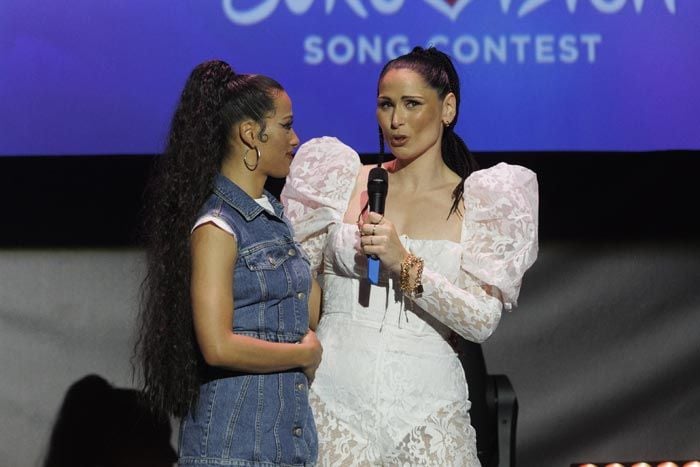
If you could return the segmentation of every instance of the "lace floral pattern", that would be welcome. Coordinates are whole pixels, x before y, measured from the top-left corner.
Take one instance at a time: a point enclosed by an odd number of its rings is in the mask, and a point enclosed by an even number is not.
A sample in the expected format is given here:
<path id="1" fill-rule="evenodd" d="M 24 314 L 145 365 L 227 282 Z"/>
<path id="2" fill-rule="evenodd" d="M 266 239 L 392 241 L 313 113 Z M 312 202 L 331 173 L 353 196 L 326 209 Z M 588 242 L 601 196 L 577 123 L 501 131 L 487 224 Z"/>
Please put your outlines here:
<path id="1" fill-rule="evenodd" d="M 522 278 L 525 272 L 534 262 L 537 256 L 538 227 L 538 187 L 535 174 L 527 168 L 501 163 L 491 168 L 475 172 L 465 181 L 464 192 L 465 216 L 462 234 L 463 251 L 461 268 L 487 284 L 495 285 L 501 291 L 505 307 L 509 309 L 516 304 Z"/>
<path id="2" fill-rule="evenodd" d="M 416 305 L 438 320 L 450 329 L 466 339 L 475 342 L 483 342 L 492 334 L 500 321 L 502 304 L 500 300 L 486 293 L 480 284 L 467 273 L 460 274 L 455 284 L 451 283 L 442 275 L 431 270 L 423 270 L 423 282 L 424 292 L 420 298 L 415 299 Z"/>
<path id="3" fill-rule="evenodd" d="M 447 405 L 431 415 L 420 426 L 413 426 L 397 444 L 383 452 L 367 439 L 352 432 L 353 423 L 346 423 L 324 404 L 316 394 L 312 393 L 310 399 L 318 423 L 319 453 L 318 464 L 324 466 L 345 467 L 385 465 L 407 467 L 425 465 L 436 466 L 471 467 L 480 465 L 475 453 L 467 447 L 476 443 L 475 433 L 470 424 L 468 413 L 458 403 Z"/>
<path id="4" fill-rule="evenodd" d="M 293 169 L 287 179 L 281 196 L 285 207 L 285 215 L 293 223 L 297 240 L 301 241 L 307 254 L 311 260 L 312 270 L 317 271 L 320 266 L 327 235 L 327 227 L 331 224 L 341 222 L 343 214 L 349 202 L 361 165 L 358 154 L 348 146 L 331 137 L 322 137 L 307 142 L 299 150 L 292 164 Z"/>
<path id="5" fill-rule="evenodd" d="M 486 339 L 498 325 L 502 308 L 516 304 L 522 276 L 537 256 L 537 183 L 534 174 L 525 168 L 503 164 L 473 173 L 465 183 L 464 198 L 465 210 L 460 243 L 443 240 L 415 240 L 402 235 L 401 239 L 408 250 L 425 260 L 422 296 L 411 300 L 400 292 L 397 278 L 382 273 L 379 285 L 370 286 L 364 281 L 366 261 L 358 251 L 358 227 L 342 222 L 361 167 L 357 153 L 334 138 L 319 138 L 302 145 L 295 158 L 282 195 L 287 215 L 314 268 L 322 272 L 324 293 L 323 315 L 317 331 L 325 352 L 310 393 L 319 435 L 319 465 L 453 465 L 478 466 L 474 429 L 470 426 L 468 390 L 460 362 L 449 343 L 453 332 L 478 343 Z"/>

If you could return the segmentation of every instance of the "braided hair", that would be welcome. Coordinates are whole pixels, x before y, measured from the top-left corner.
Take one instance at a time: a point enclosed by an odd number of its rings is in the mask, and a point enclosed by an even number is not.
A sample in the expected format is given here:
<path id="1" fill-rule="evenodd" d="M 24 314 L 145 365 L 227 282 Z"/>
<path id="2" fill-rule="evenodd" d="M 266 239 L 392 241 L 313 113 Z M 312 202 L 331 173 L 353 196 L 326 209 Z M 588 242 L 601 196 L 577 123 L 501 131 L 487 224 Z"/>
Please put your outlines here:
<path id="1" fill-rule="evenodd" d="M 141 302 L 138 322 L 139 326 L 134 358 L 140 367 L 146 401 L 155 410 L 183 417 L 197 399 L 205 366 L 194 333 L 190 294 L 191 261 L 190 252 L 190 231 L 203 204 L 211 192 L 212 184 L 224 161 L 231 153 L 231 136 L 235 124 L 246 119 L 255 120 L 261 127 L 259 138 L 264 139 L 265 119 L 275 108 L 274 99 L 277 92 L 284 89 L 279 83 L 265 76 L 236 74 L 226 62 L 216 60 L 202 63 L 194 69 L 187 80 L 172 120 L 165 151 L 157 160 L 146 190 L 141 235 L 146 251 L 146 275 L 141 288 Z"/>
<path id="2" fill-rule="evenodd" d="M 396 69 L 408 69 L 419 74 L 431 88 L 435 90 L 441 100 L 451 91 L 456 97 L 456 110 L 454 118 L 444 129 L 441 144 L 441 152 L 444 163 L 453 171 L 460 176 L 461 180 L 452 192 L 453 202 L 448 217 L 454 213 L 461 216 L 460 205 L 463 193 L 464 182 L 469 175 L 478 168 L 476 161 L 463 140 L 454 130 L 459 114 L 460 96 L 461 98 L 459 77 L 449 56 L 433 47 L 425 48 L 415 47 L 412 51 L 388 62 L 383 68 L 379 77 L 379 82 L 388 71 Z M 379 128 L 380 159 L 385 150 L 384 137 L 381 128 Z"/>

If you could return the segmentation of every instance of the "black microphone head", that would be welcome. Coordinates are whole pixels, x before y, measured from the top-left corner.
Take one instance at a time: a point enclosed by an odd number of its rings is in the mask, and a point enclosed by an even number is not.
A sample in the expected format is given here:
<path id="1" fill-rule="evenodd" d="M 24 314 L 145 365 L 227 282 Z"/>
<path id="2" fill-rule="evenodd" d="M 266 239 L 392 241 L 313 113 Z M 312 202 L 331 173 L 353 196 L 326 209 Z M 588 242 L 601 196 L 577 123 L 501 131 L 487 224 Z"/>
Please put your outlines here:
<path id="1" fill-rule="evenodd" d="M 387 171 L 383 168 L 379 167 L 375 167 L 370 170 L 368 177 L 367 187 L 368 195 L 377 194 L 386 195 L 388 191 L 388 175 Z"/>

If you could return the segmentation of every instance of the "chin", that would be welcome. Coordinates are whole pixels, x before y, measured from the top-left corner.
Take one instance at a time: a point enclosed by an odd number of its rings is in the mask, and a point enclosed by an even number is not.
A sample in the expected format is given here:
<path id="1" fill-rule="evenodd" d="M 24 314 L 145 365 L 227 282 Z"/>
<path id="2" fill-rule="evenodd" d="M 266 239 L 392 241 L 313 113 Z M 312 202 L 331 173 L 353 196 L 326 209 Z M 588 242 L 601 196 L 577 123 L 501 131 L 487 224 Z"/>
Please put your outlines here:
<path id="1" fill-rule="evenodd" d="M 392 148 L 392 154 L 396 159 L 408 161 L 419 157 L 419 154 L 417 154 L 413 151 L 404 147 L 397 148 Z"/>
<path id="2" fill-rule="evenodd" d="M 286 170 L 278 172 L 272 173 L 269 176 L 273 178 L 282 179 L 286 178 L 290 171 L 288 168 Z"/>
<path id="3" fill-rule="evenodd" d="M 401 146 L 397 147 L 389 146 L 391 150 L 391 153 L 396 156 L 400 155 L 404 155 L 407 153 L 407 149 L 405 146 Z"/>

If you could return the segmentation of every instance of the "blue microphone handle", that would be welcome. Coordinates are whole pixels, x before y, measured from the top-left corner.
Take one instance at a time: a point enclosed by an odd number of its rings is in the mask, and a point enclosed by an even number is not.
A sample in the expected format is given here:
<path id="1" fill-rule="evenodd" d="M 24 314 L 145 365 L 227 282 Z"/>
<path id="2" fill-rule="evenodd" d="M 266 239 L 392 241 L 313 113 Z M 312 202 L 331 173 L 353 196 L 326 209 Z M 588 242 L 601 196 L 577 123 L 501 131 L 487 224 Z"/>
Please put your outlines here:
<path id="1" fill-rule="evenodd" d="M 368 257 L 368 279 L 371 284 L 376 285 L 378 284 L 379 280 L 380 264 L 380 260 L 372 255 Z"/>

